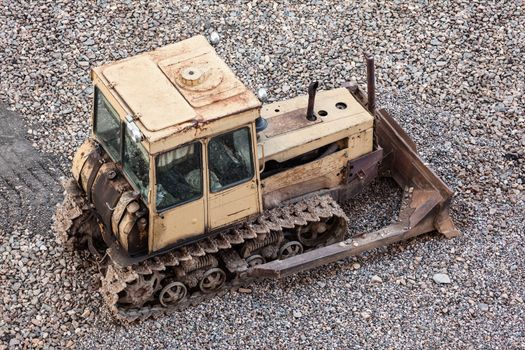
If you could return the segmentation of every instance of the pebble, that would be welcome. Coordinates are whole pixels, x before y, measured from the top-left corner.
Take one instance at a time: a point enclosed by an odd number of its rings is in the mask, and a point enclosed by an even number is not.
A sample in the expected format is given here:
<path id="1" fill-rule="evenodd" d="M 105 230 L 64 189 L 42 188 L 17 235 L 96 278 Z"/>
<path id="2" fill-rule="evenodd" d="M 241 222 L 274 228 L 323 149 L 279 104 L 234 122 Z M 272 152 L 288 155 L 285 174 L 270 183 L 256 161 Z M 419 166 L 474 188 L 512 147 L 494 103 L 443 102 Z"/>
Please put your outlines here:
<path id="1" fill-rule="evenodd" d="M 360 315 L 362 318 L 366 320 L 370 318 L 371 316 L 372 315 L 368 312 L 364 312 L 366 311 L 362 312 L 361 311 Z"/>
<path id="2" fill-rule="evenodd" d="M 483 303 L 479 303 L 479 305 L 478 306 L 481 311 L 485 312 L 489 311 L 489 306 L 487 304 Z"/>
<path id="3" fill-rule="evenodd" d="M 371 277 L 371 282 L 374 283 L 382 283 L 383 281 L 379 276 L 375 275 Z"/>
<path id="4" fill-rule="evenodd" d="M 449 284 L 452 282 L 447 274 L 439 273 L 438 273 L 433 275 L 433 279 L 436 283 L 441 284 Z"/>
<path id="5" fill-rule="evenodd" d="M 81 317 L 86 318 L 90 316 L 91 314 L 91 313 L 90 309 L 86 308 L 82 314 Z"/>
<path id="6" fill-rule="evenodd" d="M 214 31 L 214 32 L 211 33 L 210 36 L 209 40 L 212 45 L 217 45 L 220 41 L 220 37 L 218 33 Z"/>

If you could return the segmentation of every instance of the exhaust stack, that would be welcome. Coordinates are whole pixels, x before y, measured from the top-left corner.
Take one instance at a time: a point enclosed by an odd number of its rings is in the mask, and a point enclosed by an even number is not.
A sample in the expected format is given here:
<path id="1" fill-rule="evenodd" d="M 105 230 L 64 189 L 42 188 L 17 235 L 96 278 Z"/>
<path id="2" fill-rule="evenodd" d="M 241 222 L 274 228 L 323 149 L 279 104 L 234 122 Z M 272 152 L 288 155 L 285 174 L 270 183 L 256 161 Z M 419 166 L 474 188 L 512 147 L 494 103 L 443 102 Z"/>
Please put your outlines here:
<path id="1" fill-rule="evenodd" d="M 375 108 L 375 72 L 374 57 L 365 53 L 366 62 L 367 74 L 367 82 L 368 104 L 368 109 L 370 113 L 374 114 Z"/>
<path id="2" fill-rule="evenodd" d="M 308 93 L 309 97 L 308 100 L 308 104 L 306 118 L 310 121 L 315 121 L 317 118 L 314 113 L 314 105 L 316 93 L 318 86 L 318 82 L 316 81 L 310 84 L 308 89 Z"/>

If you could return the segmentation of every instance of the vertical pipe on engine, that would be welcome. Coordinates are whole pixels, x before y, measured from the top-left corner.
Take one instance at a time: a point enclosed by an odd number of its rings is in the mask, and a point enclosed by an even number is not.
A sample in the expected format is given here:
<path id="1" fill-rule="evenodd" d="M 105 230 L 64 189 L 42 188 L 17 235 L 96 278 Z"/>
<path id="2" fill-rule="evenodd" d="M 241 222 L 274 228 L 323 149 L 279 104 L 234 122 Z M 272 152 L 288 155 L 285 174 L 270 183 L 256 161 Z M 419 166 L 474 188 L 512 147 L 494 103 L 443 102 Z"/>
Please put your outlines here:
<path id="1" fill-rule="evenodd" d="M 308 102 L 306 118 L 310 121 L 315 121 L 317 118 L 314 113 L 314 107 L 316 92 L 318 87 L 318 83 L 317 81 L 310 83 L 308 90 L 308 96 L 309 94 Z"/>
<path id="2" fill-rule="evenodd" d="M 365 53 L 367 72 L 367 82 L 368 104 L 368 110 L 373 114 L 375 110 L 375 76 L 374 57 Z"/>

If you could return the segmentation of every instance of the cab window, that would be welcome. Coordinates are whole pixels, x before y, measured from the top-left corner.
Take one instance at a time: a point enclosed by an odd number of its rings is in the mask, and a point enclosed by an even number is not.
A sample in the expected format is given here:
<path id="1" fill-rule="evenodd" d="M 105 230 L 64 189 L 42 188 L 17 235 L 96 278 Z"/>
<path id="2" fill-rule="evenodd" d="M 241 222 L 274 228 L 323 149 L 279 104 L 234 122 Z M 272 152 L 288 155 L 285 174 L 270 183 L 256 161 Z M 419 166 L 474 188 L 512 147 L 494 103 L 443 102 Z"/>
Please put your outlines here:
<path id="1" fill-rule="evenodd" d="M 130 180 L 140 192 L 144 199 L 147 201 L 148 196 L 149 176 L 149 172 L 150 166 L 148 153 L 141 143 L 134 141 L 128 130 L 125 128 L 124 134 L 123 167 Z"/>
<path id="2" fill-rule="evenodd" d="M 254 173 L 250 132 L 249 128 L 246 127 L 214 137 L 209 141 L 208 146 L 209 177 L 210 181 L 210 192 L 216 192 L 225 189 L 249 180 L 253 177 Z"/>
<path id="3" fill-rule="evenodd" d="M 119 162 L 120 158 L 121 136 L 120 123 L 118 114 L 98 88 L 95 88 L 95 105 L 94 112 L 95 116 L 94 125 L 94 131 L 97 138 L 102 144 L 114 161 Z"/>
<path id="4" fill-rule="evenodd" d="M 193 142 L 193 143 L 181 146 L 173 150 L 163 153 L 156 157 L 156 175 L 157 189 L 156 202 L 157 210 L 162 210 L 195 200 L 201 197 L 203 193 L 202 168 L 202 146 L 200 142 Z"/>

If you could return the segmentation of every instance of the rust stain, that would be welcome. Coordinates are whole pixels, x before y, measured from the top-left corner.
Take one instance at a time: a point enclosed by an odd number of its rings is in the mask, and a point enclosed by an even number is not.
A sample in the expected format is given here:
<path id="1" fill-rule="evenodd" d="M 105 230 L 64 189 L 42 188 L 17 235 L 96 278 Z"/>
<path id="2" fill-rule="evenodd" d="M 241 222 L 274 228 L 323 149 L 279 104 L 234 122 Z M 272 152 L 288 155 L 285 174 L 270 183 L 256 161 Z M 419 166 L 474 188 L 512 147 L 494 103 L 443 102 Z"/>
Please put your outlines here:
<path id="1" fill-rule="evenodd" d="M 314 125 L 322 122 L 321 118 L 311 121 L 306 118 L 306 108 L 301 108 L 268 119 L 268 127 L 261 133 L 268 138 L 269 138 L 289 132 L 297 130 L 302 128 L 308 126 Z"/>

